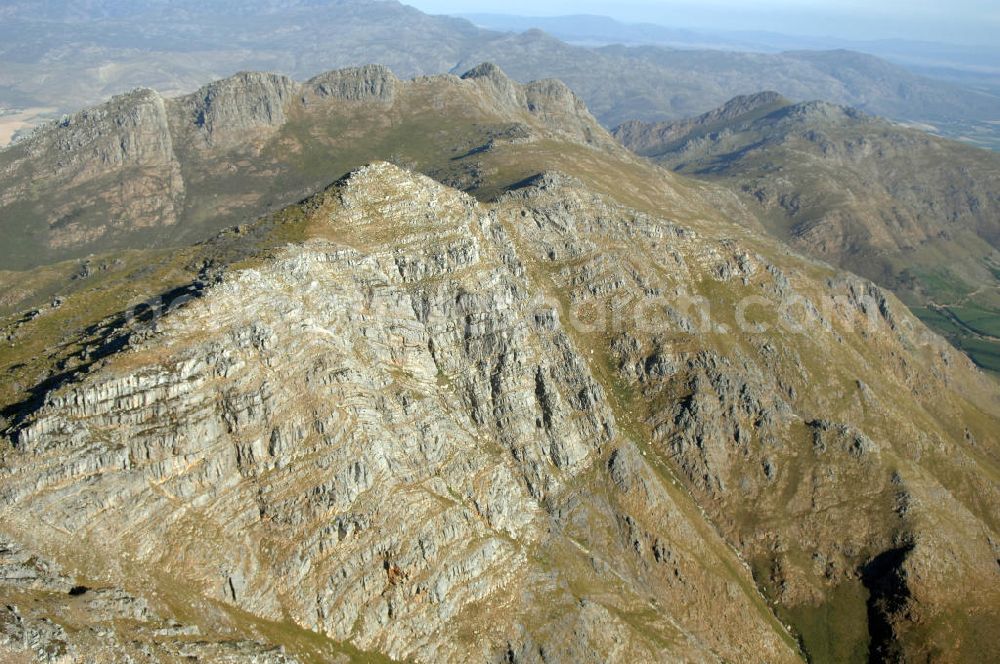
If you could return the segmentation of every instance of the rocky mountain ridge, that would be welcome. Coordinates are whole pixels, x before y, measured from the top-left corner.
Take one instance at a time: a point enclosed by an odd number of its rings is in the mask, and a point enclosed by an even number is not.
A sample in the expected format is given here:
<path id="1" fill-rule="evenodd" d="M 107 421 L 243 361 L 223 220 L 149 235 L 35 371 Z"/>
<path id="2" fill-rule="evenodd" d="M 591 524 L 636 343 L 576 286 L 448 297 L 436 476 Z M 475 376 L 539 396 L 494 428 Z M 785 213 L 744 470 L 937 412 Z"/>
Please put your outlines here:
<path id="1" fill-rule="evenodd" d="M 17 426 L 3 482 L 5 503 L 13 510 L 33 505 L 22 523 L 60 523 L 49 535 L 33 526 L 18 533 L 39 545 L 65 528 L 96 544 L 117 530 L 114 559 L 126 548 L 164 574 L 180 574 L 200 592 L 272 621 L 286 615 L 301 626 L 395 657 L 434 661 L 507 658 L 575 660 L 589 651 L 617 658 L 662 658 L 668 652 L 694 660 L 764 650 L 791 662 L 795 654 L 753 592 L 746 571 L 718 576 L 724 605 L 688 583 L 665 585 L 648 599 L 633 571 L 613 571 L 616 562 L 557 534 L 578 519 L 612 510 L 606 501 L 573 488 L 592 473 L 611 483 L 604 466 L 609 447 L 622 444 L 608 398 L 549 304 L 535 306 L 526 272 L 504 222 L 473 200 L 383 163 L 361 170 L 312 206 L 327 240 L 316 238 L 264 265 L 235 274 L 158 323 L 155 336 L 130 348 L 107 367 L 45 400 L 47 405 Z M 676 531 L 656 549 L 678 574 L 718 577 L 706 560 L 733 555 L 681 512 L 641 463 L 640 451 L 626 444 L 610 463 L 619 482 L 650 493 Z M 575 565 L 607 570 L 588 600 L 563 585 L 580 583 Z M 735 622 L 729 631 L 699 629 L 721 610 Z M 107 491 L 79 493 L 70 488 L 85 477 L 98 477 Z M 690 615 L 662 616 L 649 609 L 682 602 Z M 16 459 L 23 455 L 40 471 L 29 479 Z M 140 368 L 169 347 L 181 355 Z M 115 525 L 121 517 L 135 524 L 126 535 Z M 567 567 L 542 562 L 548 555 L 567 559 Z"/>
<path id="2" fill-rule="evenodd" d="M 718 108 L 693 118 L 674 122 L 646 123 L 639 120 L 633 120 L 621 124 L 613 130 L 613 135 L 622 143 L 634 151 L 645 156 L 653 157 L 668 151 L 671 144 L 676 140 L 688 137 L 696 132 L 703 133 L 719 127 L 730 121 L 742 120 L 746 121 L 748 115 L 760 117 L 778 109 L 793 105 L 790 101 L 775 91 L 765 91 L 755 94 L 737 96 Z"/>
<path id="3" fill-rule="evenodd" d="M 574 177 L 546 172 L 489 205 L 382 162 L 360 170 L 264 231 L 305 223 L 302 238 L 208 275 L 196 295 L 132 331 L 123 345 L 22 408 L 9 434 L 0 472 L 4 534 L 102 587 L 173 589 L 173 601 L 149 600 L 166 620 L 184 603 L 225 606 L 395 657 L 422 661 L 743 660 L 796 661 L 804 651 L 817 658 L 922 657 L 933 651 L 988 657 L 997 606 L 996 490 L 998 391 L 973 366 L 872 284 L 787 254 L 720 216 L 694 192 L 654 204 L 673 221 L 624 206 Z M 250 227 L 212 241 L 238 244 L 256 237 Z M 739 302 L 749 295 L 757 311 L 741 324 Z M 199 614 L 205 634 L 221 629 L 211 612 Z M 837 365 L 813 361 L 833 352 Z"/>
<path id="4" fill-rule="evenodd" d="M 658 121 L 686 118 L 720 105 L 733 96 L 771 88 L 796 101 L 821 98 L 899 120 L 929 124 L 945 134 L 996 146 L 997 99 L 986 91 L 923 77 L 879 59 L 850 51 L 763 53 L 614 46 L 597 49 L 568 44 L 538 30 L 510 33 L 483 30 L 463 19 L 428 15 L 401 3 L 341 0 L 322 2 L 220 2 L 193 9 L 193 3 L 137 2 L 127 3 L 6 2 L 0 40 L 0 107 L 19 111 L 18 125 L 96 104 L 136 86 L 154 87 L 169 96 L 189 93 L 212 80 L 243 70 L 278 71 L 302 81 L 332 68 L 361 66 L 375 61 L 386 65 L 402 78 L 447 73 L 459 74 L 484 61 L 494 61 L 520 82 L 555 77 L 571 86 L 607 128 L 631 119 Z"/>
<path id="5" fill-rule="evenodd" d="M 327 184 L 339 151 L 349 155 L 340 160 L 345 171 L 370 158 L 395 156 L 408 141 L 421 143 L 442 103 L 435 96 L 447 98 L 449 104 L 462 105 L 469 136 L 434 164 L 440 166 L 486 142 L 502 138 L 502 128 L 526 139 L 535 131 L 600 147 L 614 143 L 567 86 L 553 80 L 518 85 L 493 65 L 478 66 L 462 77 L 444 76 L 402 82 L 383 66 L 372 66 L 325 73 L 301 84 L 275 74 L 243 73 L 208 85 L 192 95 L 166 100 L 152 90 L 138 90 L 39 130 L 32 137 L 0 153 L 0 225 L 12 240 L 0 259 L 0 268 L 23 268 L 87 255 L 95 250 L 200 241 L 230 223 L 290 204 Z M 382 149 L 366 145 L 362 130 L 344 131 L 344 121 L 379 125 L 394 115 L 416 116 L 408 107 L 426 104 L 428 119 L 407 137 Z M 429 149 L 448 150 L 448 144 Z"/>
<path id="6" fill-rule="evenodd" d="M 278 75 L 245 74 L 172 102 L 145 90 L 50 129 L 15 164 L 22 176 L 52 171 L 39 209 L 78 210 L 59 228 L 85 229 L 95 201 L 144 200 L 120 189 L 124 181 L 160 187 L 178 163 L 185 215 L 172 225 L 172 242 L 150 247 L 133 224 L 104 230 L 100 255 L 0 275 L 0 428 L 0 535 L 19 564 L 32 556 L 59 572 L 59 582 L 14 587 L 17 609 L 3 615 L 4 654 L 150 651 L 163 661 L 180 652 L 323 662 L 384 655 L 421 661 L 776 661 L 989 660 L 996 654 L 1000 395 L 996 384 L 873 283 L 800 255 L 762 232 L 753 200 L 717 184 L 673 174 L 618 146 L 563 84 L 549 81 L 522 87 L 489 64 L 466 74 L 399 81 L 379 67 L 333 72 L 301 85 Z M 80 607 L 107 595 L 149 607 L 140 617 Z M 805 104 L 781 122 L 850 117 L 833 105 Z M 781 100 L 767 95 L 734 103 L 717 119 Z M 693 124 L 708 142 L 722 134 L 705 121 Z M 63 159 L 44 159 L 61 144 Z"/>

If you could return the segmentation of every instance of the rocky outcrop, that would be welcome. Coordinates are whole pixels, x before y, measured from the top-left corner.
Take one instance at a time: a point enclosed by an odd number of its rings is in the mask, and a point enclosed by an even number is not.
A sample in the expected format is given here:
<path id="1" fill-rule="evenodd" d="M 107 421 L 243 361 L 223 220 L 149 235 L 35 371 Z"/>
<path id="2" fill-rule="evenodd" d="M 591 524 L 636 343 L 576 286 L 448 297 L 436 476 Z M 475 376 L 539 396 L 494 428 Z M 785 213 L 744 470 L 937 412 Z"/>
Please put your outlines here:
<path id="1" fill-rule="evenodd" d="M 332 71 L 313 78 L 306 84 L 322 97 L 330 96 L 343 100 L 360 102 L 373 101 L 389 105 L 393 101 L 396 87 L 400 82 L 387 67 L 379 65 L 369 65 L 364 67 Z"/>
<path id="2" fill-rule="evenodd" d="M 245 142 L 259 132 L 266 135 L 282 126 L 286 120 L 286 107 L 298 90 L 299 85 L 287 77 L 256 72 L 243 72 L 232 77 L 209 84 L 191 95 L 176 100 L 175 104 L 184 118 L 195 128 L 198 139 L 205 147 L 228 146 Z"/>
<path id="3" fill-rule="evenodd" d="M 489 90 L 489 94 L 502 102 L 509 108 L 522 108 L 526 102 L 523 89 L 494 64 L 487 62 L 479 65 L 462 74 L 461 79 L 476 82 Z"/>
<path id="4" fill-rule="evenodd" d="M 79 244 L 90 244 L 126 227 L 142 229 L 151 226 L 175 224 L 181 218 L 185 194 L 184 183 L 169 127 L 169 109 L 166 101 L 152 90 L 138 90 L 115 98 L 103 106 L 72 115 L 36 134 L 0 159 L 5 186 L 0 188 L 0 207 L 13 222 L 25 224 L 22 215 L 27 214 L 37 227 L 27 229 L 31 234 L 44 236 L 49 249 L 65 251 Z M 57 190 L 61 196 L 54 200 L 46 196 L 49 190 Z M 87 217 L 100 217 L 98 224 L 86 224 Z"/>
<path id="5" fill-rule="evenodd" d="M 0 655 L 5 661 L 59 663 L 86 661 L 173 661 L 191 659 L 269 664 L 292 664 L 298 660 L 286 654 L 282 648 L 250 640 L 227 638 L 203 634 L 198 624 L 183 624 L 160 615 L 146 600 L 115 587 L 92 587 L 77 583 L 62 571 L 59 565 L 12 541 L 4 539 L 0 541 L 0 588 L 6 604 L 0 609 Z"/>
<path id="6" fill-rule="evenodd" d="M 549 126 L 565 128 L 574 139 L 590 144 L 604 144 L 606 133 L 590 114 L 582 100 L 575 95 L 564 83 L 555 79 L 531 82 L 525 88 L 526 103 L 529 111 Z"/>
<path id="7" fill-rule="evenodd" d="M 521 113 L 526 112 L 551 133 L 561 138 L 589 145 L 608 146 L 607 133 L 590 113 L 583 102 L 563 83 L 552 78 L 521 85 L 512 80 L 498 67 L 491 63 L 484 63 L 463 74 L 462 79 L 474 82 L 487 92 L 489 100 L 498 100 L 505 108 Z"/>

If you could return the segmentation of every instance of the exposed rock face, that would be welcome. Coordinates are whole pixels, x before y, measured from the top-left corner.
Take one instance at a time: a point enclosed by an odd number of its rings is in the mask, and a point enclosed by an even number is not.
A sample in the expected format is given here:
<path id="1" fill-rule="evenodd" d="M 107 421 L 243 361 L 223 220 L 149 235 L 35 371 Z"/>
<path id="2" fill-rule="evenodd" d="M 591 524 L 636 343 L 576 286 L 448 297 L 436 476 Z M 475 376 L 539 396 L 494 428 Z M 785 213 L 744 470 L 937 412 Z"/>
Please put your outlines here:
<path id="1" fill-rule="evenodd" d="M 604 131 L 590 120 L 591 116 L 584 103 L 563 83 L 554 78 L 530 83 L 525 88 L 526 103 L 529 111 L 541 118 L 545 125 L 563 128 L 571 133 L 570 137 L 586 143 L 600 143 L 603 139 Z"/>
<path id="2" fill-rule="evenodd" d="M 383 103 L 392 103 L 396 87 L 400 83 L 389 69 L 381 65 L 370 65 L 363 67 L 332 71 L 313 78 L 308 83 L 317 94 L 350 101 L 377 101 Z"/>
<path id="3" fill-rule="evenodd" d="M 717 571 L 732 554 L 694 522 L 684 501 L 664 488 L 629 440 L 620 435 L 604 389 L 593 377 L 587 355 L 559 325 L 559 313 L 535 297 L 505 224 L 470 199 L 388 166 L 379 164 L 352 175 L 321 213 L 334 241 L 314 241 L 259 269 L 242 272 L 162 322 L 155 339 L 121 356 L 133 368 L 107 371 L 54 397 L 16 436 L 17 457 L 33 458 L 39 472 L 8 474 L 2 484 L 10 510 L 32 505 L 24 520 L 50 519 L 98 547 L 120 531 L 121 518 L 140 525 L 118 541 L 138 559 L 179 577 L 201 592 L 270 619 L 287 615 L 304 627 L 395 656 L 437 661 L 539 656 L 570 662 L 587 651 L 620 661 L 661 659 L 669 653 L 693 660 L 769 651 L 771 659 L 795 659 L 758 598 L 745 592 L 747 573 Z M 615 560 L 626 533 L 672 551 L 670 570 L 686 580 L 648 588 L 634 563 Z M 81 494 L 72 488 L 83 477 L 100 477 L 103 490 Z M 595 481 L 622 495 L 603 497 L 578 488 Z M 579 545 L 589 522 L 612 530 Z M 651 602 L 668 612 L 641 618 L 642 629 L 625 615 L 649 613 Z M 669 650 L 646 631 L 679 639 Z M 730 627 L 710 626 L 717 614 L 730 616 Z M 570 589 L 596 573 L 588 591 Z"/>
<path id="4" fill-rule="evenodd" d="M 525 95 L 523 89 L 515 83 L 498 67 L 492 63 L 483 63 L 460 76 L 464 80 L 474 80 L 490 88 L 494 97 L 504 103 L 510 108 L 519 108 L 525 104 Z"/>
<path id="5" fill-rule="evenodd" d="M 511 111 L 527 112 L 555 134 L 573 141 L 590 144 L 603 142 L 605 133 L 593 118 L 583 102 L 561 81 L 550 79 L 532 82 L 522 86 L 511 79 L 498 67 L 491 63 L 485 63 L 462 75 L 463 80 L 475 81 L 488 90 L 488 98 L 499 100 Z"/>
<path id="6" fill-rule="evenodd" d="M 451 75 L 401 82 L 385 67 L 372 65 L 326 73 L 301 84 L 279 75 L 247 72 L 207 85 L 191 95 L 165 100 L 151 90 L 136 91 L 47 127 L 0 154 L 0 229 L 11 238 L 9 251 L 0 251 L 0 269 L 21 269 L 112 249 L 170 246 L 211 237 L 218 230 L 297 201 L 330 184 L 330 179 L 377 158 L 425 164 L 426 169 L 454 168 L 452 154 L 436 155 L 448 146 L 427 145 L 439 130 L 461 138 L 468 152 L 514 124 L 558 138 L 609 148 L 615 143 L 567 87 L 550 80 L 521 86 L 491 64 L 475 68 L 462 83 Z M 371 140 L 396 125 L 397 140 Z"/>
<path id="7" fill-rule="evenodd" d="M 80 242 L 88 244 L 98 241 L 113 229 L 121 230 L 177 223 L 183 208 L 185 191 L 180 164 L 176 157 L 170 131 L 168 103 L 153 90 L 139 90 L 115 98 L 103 106 L 76 114 L 25 142 L 21 158 L 3 159 L 2 177 L 7 186 L 0 187 L 0 207 L 10 223 L 20 223 L 26 215 L 34 219 L 35 227 L 26 229 L 30 236 L 46 238 L 47 245 L 57 251 L 70 251 Z M 61 199 L 56 201 L 33 192 L 59 190 Z M 87 217 L 100 217 L 104 223 L 95 226 L 86 223 Z M 118 177 L 117 186 L 106 186 L 110 173 Z"/>
<path id="8" fill-rule="evenodd" d="M 309 239 L 230 273 L 95 369 L 50 394 L 14 428 L 0 471 L 1 521 L 10 537 L 117 587 L 166 588 L 241 609 L 261 619 L 290 622 L 355 646 L 420 661 L 796 661 L 802 655 L 757 589 L 760 583 L 783 616 L 831 604 L 839 588 L 871 588 L 871 608 L 860 595 L 836 609 L 859 622 L 856 645 L 920 656 L 939 643 L 969 653 L 989 652 L 983 630 L 999 617 L 996 518 L 1000 495 L 984 471 L 997 462 L 996 391 L 963 359 L 872 284 L 792 257 L 769 258 L 763 246 L 714 221 L 680 224 L 620 206 L 564 175 L 544 173 L 490 206 L 382 162 L 361 170 L 304 206 L 311 220 Z M 977 448 L 956 437 L 956 421 L 966 422 Z M 750 316 L 760 333 L 740 328 L 738 315 Z M 976 616 L 973 627 L 955 626 L 965 610 Z M 757 312 L 732 313 L 750 295 Z"/>
<path id="9" fill-rule="evenodd" d="M 286 122 L 285 108 L 299 88 L 298 84 L 284 76 L 254 72 L 245 72 L 210 84 L 189 96 L 178 99 L 176 103 L 183 115 L 197 128 L 199 136 L 207 147 L 245 142 L 248 133 L 274 131 Z"/>
<path id="10" fill-rule="evenodd" d="M 253 662 L 257 664 L 292 664 L 297 661 L 278 648 L 252 641 L 229 638 L 216 640 L 205 638 L 197 625 L 186 625 L 164 619 L 145 600 L 113 587 L 93 588 L 75 583 L 52 561 L 41 558 L 12 541 L 0 540 L 0 588 L 5 604 L 0 610 L 0 654 L 6 662 L 36 662 L 57 663 L 80 662 L 174 661 L 190 659 L 224 662 Z M 55 622 L 46 616 L 55 614 L 61 622 Z"/>

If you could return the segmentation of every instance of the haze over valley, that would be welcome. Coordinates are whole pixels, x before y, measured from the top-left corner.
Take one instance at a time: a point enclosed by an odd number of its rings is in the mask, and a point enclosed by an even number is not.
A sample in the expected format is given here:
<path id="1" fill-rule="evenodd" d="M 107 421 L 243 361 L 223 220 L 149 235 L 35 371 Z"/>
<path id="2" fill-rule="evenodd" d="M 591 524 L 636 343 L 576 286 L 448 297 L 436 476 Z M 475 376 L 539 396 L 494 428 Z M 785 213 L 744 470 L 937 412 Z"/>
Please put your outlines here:
<path id="1" fill-rule="evenodd" d="M 564 42 L 553 36 L 580 37 L 571 19 L 495 19 L 482 28 L 464 19 L 424 14 L 403 4 L 373 0 L 298 0 L 231 3 L 72 1 L 7 2 L 0 9 L 0 54 L 5 66 L 0 75 L 0 118 L 7 134 L 23 135 L 29 127 L 143 85 L 167 95 L 190 93 L 213 80 L 246 70 L 276 72 L 302 81 L 332 68 L 382 63 L 400 77 L 463 71 L 483 61 L 493 61 L 521 82 L 557 76 L 576 90 L 608 129 L 627 120 L 676 120 L 711 110 L 736 95 L 774 89 L 794 101 L 824 100 L 848 105 L 984 146 L 996 146 L 1000 124 L 997 50 L 991 47 L 938 45 L 897 41 L 881 47 L 899 53 L 945 51 L 938 58 L 896 58 L 918 72 L 850 49 L 855 44 L 879 56 L 878 42 L 759 35 L 696 34 L 676 42 L 656 35 L 668 29 L 600 21 L 586 40 L 600 42 L 592 47 Z"/>

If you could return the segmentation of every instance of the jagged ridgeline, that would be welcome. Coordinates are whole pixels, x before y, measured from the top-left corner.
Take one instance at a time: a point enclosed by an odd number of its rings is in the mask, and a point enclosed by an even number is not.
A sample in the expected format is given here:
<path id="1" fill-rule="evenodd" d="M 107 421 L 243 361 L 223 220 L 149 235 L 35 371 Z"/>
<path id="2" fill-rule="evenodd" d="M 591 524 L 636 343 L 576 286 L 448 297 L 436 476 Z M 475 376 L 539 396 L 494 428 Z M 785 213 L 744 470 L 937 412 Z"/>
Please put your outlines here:
<path id="1" fill-rule="evenodd" d="M 874 56 L 845 50 L 760 53 L 640 46 L 589 47 L 566 43 L 540 30 L 513 32 L 485 30 L 462 18 L 428 15 L 395 0 L 215 0 L 210 3 L 188 0 L 125 2 L 118 0 L 4 0 L 3 47 L 11 58 L 0 96 L 0 107 L 26 109 L 25 122 L 33 122 L 36 113 L 67 112 L 100 102 L 143 81 L 155 89 L 189 92 L 218 77 L 218 72 L 279 69 L 302 81 L 328 69 L 378 62 L 405 78 L 418 75 L 462 72 L 484 61 L 496 62 L 520 82 L 555 76 L 577 92 L 605 127 L 633 119 L 650 121 L 677 120 L 724 103 L 730 95 L 774 89 L 795 100 L 820 99 L 857 106 L 881 116 L 931 125 L 948 136 L 969 137 L 985 145 L 999 146 L 996 96 L 971 84 L 957 85 L 920 76 Z"/>
<path id="2" fill-rule="evenodd" d="M 239 661 L 508 661 L 988 661 L 999 658 L 995 636 L 1000 614 L 999 468 L 1000 390 L 961 354 L 925 328 L 898 300 L 869 282 L 793 253 L 761 232 L 734 193 L 660 169 L 617 146 L 570 93 L 556 82 L 518 86 L 490 66 L 463 80 L 449 77 L 363 86 L 368 102 L 297 88 L 280 107 L 253 92 L 192 124 L 186 155 L 242 144 L 246 162 L 198 162 L 219 174 L 232 167 L 276 188 L 292 167 L 255 171 L 268 155 L 336 154 L 326 138 L 378 146 L 386 134 L 425 146 L 417 166 L 473 191 L 478 198 L 383 160 L 357 169 L 301 202 L 188 246 L 109 253 L 23 272 L 7 296 L 1 364 L 7 425 L 0 469 L 1 653 L 26 658 L 200 658 Z M 334 178 L 342 163 L 329 156 L 300 187 Z M 283 121 L 228 130 L 235 118 L 279 118 Z M 107 144 L 120 144 L 129 124 L 112 121 Z M 372 81 L 353 72 L 326 81 Z M 425 106 L 398 103 L 419 90 Z M 257 198 L 231 213 L 250 215 Z"/>
<path id="3" fill-rule="evenodd" d="M 26 140 L 0 153 L 0 230 L 6 239 L 0 253 L 0 269 L 22 269 L 111 249 L 177 246 L 205 239 L 221 229 L 293 203 L 331 183 L 352 168 L 377 159 L 390 159 L 468 188 L 478 183 L 474 160 L 465 159 L 494 141 L 531 141 L 536 130 L 582 142 L 613 142 L 565 85 L 551 80 L 519 86 L 490 64 L 470 71 L 462 78 L 447 75 L 401 82 L 385 67 L 375 66 L 329 72 L 302 84 L 275 74 L 244 73 L 209 85 L 190 96 L 165 100 L 153 90 L 138 90 L 44 128 Z"/>

